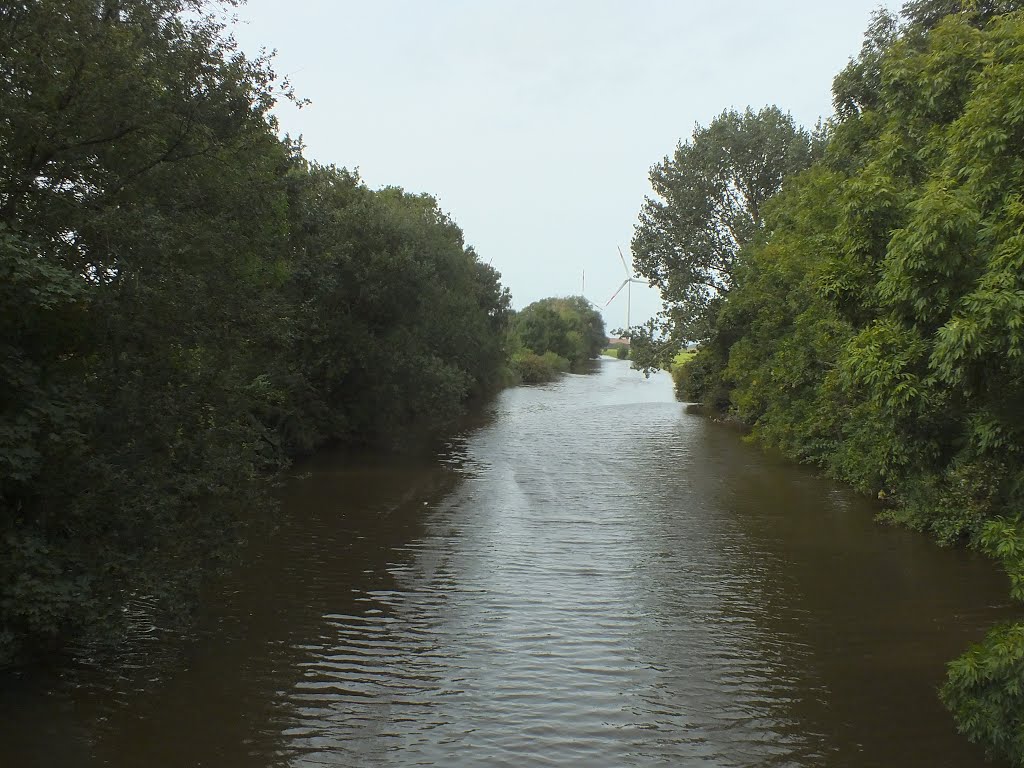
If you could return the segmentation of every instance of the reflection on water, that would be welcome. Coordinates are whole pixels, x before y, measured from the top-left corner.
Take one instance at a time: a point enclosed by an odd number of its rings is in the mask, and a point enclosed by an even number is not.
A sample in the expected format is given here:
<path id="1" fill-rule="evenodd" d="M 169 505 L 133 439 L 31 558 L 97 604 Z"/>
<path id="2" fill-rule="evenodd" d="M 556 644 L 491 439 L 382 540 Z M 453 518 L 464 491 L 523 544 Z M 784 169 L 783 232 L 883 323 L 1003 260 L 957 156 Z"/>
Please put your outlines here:
<path id="1" fill-rule="evenodd" d="M 215 766 L 413 766 L 677 765 L 750 766 L 982 765 L 979 754 L 960 741 L 934 695 L 946 662 L 1007 610 L 1005 584 L 990 565 L 965 553 L 940 550 L 919 536 L 873 525 L 870 505 L 811 473 L 767 458 L 730 430 L 684 411 L 664 376 L 646 380 L 618 361 L 605 361 L 594 374 L 502 393 L 487 422 L 455 439 L 439 461 L 361 461 L 323 455 L 286 489 L 287 524 L 273 539 L 252 544 L 247 564 L 220 584 L 193 639 L 153 638 L 112 672 L 85 665 L 10 681 L 0 701 L 0 719 L 11 730 L 0 744 L 2 765 Z"/>

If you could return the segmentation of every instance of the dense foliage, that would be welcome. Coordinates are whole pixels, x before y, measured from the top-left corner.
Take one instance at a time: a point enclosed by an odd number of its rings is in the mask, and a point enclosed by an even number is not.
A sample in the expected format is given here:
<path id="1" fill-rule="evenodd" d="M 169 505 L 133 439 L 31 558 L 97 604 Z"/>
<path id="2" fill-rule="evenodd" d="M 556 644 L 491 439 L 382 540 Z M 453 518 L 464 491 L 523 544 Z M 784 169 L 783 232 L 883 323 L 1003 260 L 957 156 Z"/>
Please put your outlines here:
<path id="1" fill-rule="evenodd" d="M 494 387 L 504 367 L 509 298 L 493 269 L 482 264 L 432 198 L 395 189 L 369 191 L 352 173 L 306 163 L 295 146 L 278 138 L 268 110 L 287 90 L 264 59 L 249 59 L 236 50 L 214 8 L 195 0 L 37 0 L 0 5 L 0 426 L 0 664 L 30 647 L 56 647 L 77 636 L 114 633 L 126 601 L 139 594 L 171 606 L 267 502 L 260 478 L 329 440 L 392 445 L 449 423 L 467 400 Z"/>
<path id="2" fill-rule="evenodd" d="M 532 303 L 515 315 L 510 328 L 511 365 L 513 374 L 522 382 L 533 383 L 546 381 L 567 370 L 578 371 L 585 361 L 599 356 L 605 347 L 607 340 L 603 318 L 583 296 L 564 298 L 548 298 Z"/>
<path id="3" fill-rule="evenodd" d="M 462 411 L 464 403 L 498 387 L 505 364 L 505 336 L 511 300 L 495 269 L 479 261 L 473 249 L 465 246 L 462 232 L 427 195 L 412 196 L 395 187 L 371 192 L 349 171 L 298 163 L 286 179 L 289 193 L 291 263 L 281 291 L 287 311 L 265 359 L 274 363 L 267 373 L 270 402 L 263 416 L 281 436 L 289 452 L 310 450 L 327 439 L 386 445 L 411 438 L 411 432 L 432 433 L 450 424 Z"/>
<path id="4" fill-rule="evenodd" d="M 863 53 L 835 79 L 836 120 L 829 128 L 824 157 L 807 171 L 790 177 L 764 211 L 765 238 L 750 240 L 737 256 L 732 284 L 697 355 L 680 372 L 682 395 L 722 407 L 754 427 L 754 437 L 885 500 L 887 518 L 933 533 L 942 543 L 964 542 L 990 552 L 1008 568 L 1014 597 L 1024 598 L 1024 164 L 1024 15 L 1010 3 L 978 3 L 965 10 L 951 1 L 908 3 L 902 19 L 879 14 L 868 33 Z M 942 695 L 964 733 L 1015 764 L 1024 766 L 1024 626 L 1000 627 L 951 666 Z"/>
<path id="5" fill-rule="evenodd" d="M 673 154 L 651 169 L 650 178 L 655 197 L 645 200 L 632 244 L 635 270 L 660 290 L 666 308 L 643 327 L 628 330 L 632 338 L 632 358 L 637 369 L 667 368 L 675 352 L 688 341 L 707 338 L 713 331 L 718 308 L 735 284 L 734 272 L 739 251 L 763 232 L 763 204 L 778 191 L 784 178 L 807 167 L 811 161 L 812 138 L 776 107 L 767 107 L 757 112 L 726 110 L 706 127 L 697 126 L 690 141 L 678 144 Z"/>

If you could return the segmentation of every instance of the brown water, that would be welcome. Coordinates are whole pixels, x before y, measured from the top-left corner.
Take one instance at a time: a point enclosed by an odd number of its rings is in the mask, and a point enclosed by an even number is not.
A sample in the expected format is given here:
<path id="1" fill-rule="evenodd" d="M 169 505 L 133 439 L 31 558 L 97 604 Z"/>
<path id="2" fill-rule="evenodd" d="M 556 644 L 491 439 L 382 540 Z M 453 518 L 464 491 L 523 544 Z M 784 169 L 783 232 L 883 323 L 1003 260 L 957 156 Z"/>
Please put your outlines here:
<path id="1" fill-rule="evenodd" d="M 981 754 L 958 737 L 935 695 L 945 664 L 996 619 L 1008 616 L 1007 585 L 990 563 L 963 552 L 940 550 L 923 537 L 872 523 L 873 506 L 813 473 L 767 457 L 724 427 L 692 414 L 673 400 L 667 377 L 647 379 L 608 359 L 592 374 L 503 393 L 481 425 L 465 432 L 437 460 L 365 461 L 322 455 L 284 493 L 288 525 L 270 540 L 252 543 L 244 565 L 219 585 L 193 637 L 168 637 L 157 630 L 136 640 L 121 659 L 6 679 L 0 699 L 0 766 L 213 766 L 217 768 L 345 766 L 981 766 Z"/>

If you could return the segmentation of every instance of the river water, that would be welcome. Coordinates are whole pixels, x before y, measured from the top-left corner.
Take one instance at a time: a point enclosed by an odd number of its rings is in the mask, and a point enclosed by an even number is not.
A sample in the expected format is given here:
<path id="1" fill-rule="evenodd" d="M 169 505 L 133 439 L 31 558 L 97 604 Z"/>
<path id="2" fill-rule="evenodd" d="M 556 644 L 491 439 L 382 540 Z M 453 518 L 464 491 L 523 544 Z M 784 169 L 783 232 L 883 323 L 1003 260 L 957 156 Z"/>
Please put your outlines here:
<path id="1" fill-rule="evenodd" d="M 325 454 L 303 468 L 283 491 L 286 523 L 274 536 L 250 544 L 244 564 L 219 582 L 189 638 L 154 631 L 136 640 L 121 658 L 8 678 L 0 695 L 0 765 L 152 767 L 487 766 L 982 766 L 981 753 L 958 737 L 935 695 L 947 662 L 1009 611 L 1006 583 L 990 563 L 965 552 L 939 549 L 922 536 L 873 524 L 874 506 L 810 471 L 773 459 L 674 400 L 667 376 L 645 379 L 620 361 L 604 360 L 590 374 L 504 392 L 482 418 L 433 459 L 372 460 Z"/>

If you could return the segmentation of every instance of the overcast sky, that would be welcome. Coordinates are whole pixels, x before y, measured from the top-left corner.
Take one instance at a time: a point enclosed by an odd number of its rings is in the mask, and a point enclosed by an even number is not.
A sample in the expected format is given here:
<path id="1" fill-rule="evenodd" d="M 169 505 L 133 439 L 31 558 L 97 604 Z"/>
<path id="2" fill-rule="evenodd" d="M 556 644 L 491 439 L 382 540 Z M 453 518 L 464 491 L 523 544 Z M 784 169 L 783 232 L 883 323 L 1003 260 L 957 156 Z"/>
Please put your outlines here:
<path id="1" fill-rule="evenodd" d="M 240 11 L 236 36 L 243 50 L 253 55 L 262 47 L 277 50 L 276 67 L 311 104 L 299 111 L 285 104 L 276 111 L 283 130 L 303 137 L 309 159 L 357 169 L 371 188 L 392 185 L 433 194 L 465 232 L 467 242 L 500 271 L 518 309 L 544 296 L 579 294 L 585 269 L 587 297 L 603 305 L 625 277 L 615 246 L 626 252 L 648 187 L 648 169 L 726 108 L 776 104 L 808 128 L 831 113 L 831 79 L 858 51 L 872 11 L 882 5 L 895 10 L 899 2 L 798 0 L 711 2 L 683 0 L 288 0 L 251 0 Z M 631 322 L 641 323 L 661 307 L 657 290 L 633 285 Z M 604 313 L 609 330 L 626 324 L 625 291 Z"/>

